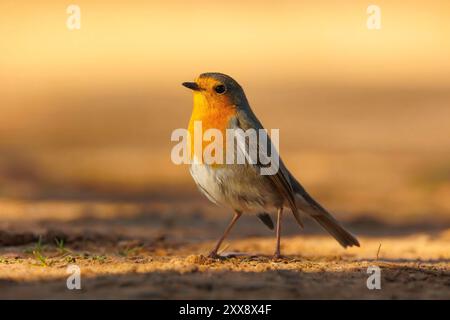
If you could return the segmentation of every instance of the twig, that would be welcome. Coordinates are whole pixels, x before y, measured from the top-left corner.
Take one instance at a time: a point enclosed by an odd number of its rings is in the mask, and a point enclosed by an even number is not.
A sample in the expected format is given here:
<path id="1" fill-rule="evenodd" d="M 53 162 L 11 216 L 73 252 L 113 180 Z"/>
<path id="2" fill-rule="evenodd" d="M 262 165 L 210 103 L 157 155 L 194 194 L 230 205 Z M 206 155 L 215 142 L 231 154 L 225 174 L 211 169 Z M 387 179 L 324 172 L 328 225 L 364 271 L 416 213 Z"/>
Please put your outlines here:
<path id="1" fill-rule="evenodd" d="M 381 247 L 381 243 L 380 243 L 377 251 L 376 258 L 377 262 L 379 259 L 379 255 Z"/>

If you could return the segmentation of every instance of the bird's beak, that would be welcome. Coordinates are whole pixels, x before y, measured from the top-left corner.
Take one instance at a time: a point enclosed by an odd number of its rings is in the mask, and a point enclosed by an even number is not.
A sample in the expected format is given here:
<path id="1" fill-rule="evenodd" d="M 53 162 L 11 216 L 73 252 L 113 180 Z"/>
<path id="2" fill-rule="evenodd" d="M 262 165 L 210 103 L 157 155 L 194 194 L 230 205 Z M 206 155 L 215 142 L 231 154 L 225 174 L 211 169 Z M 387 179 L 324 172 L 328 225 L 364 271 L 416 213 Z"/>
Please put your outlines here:
<path id="1" fill-rule="evenodd" d="M 183 82 L 182 85 L 190 89 L 195 91 L 199 91 L 200 89 L 199 85 L 195 82 Z"/>

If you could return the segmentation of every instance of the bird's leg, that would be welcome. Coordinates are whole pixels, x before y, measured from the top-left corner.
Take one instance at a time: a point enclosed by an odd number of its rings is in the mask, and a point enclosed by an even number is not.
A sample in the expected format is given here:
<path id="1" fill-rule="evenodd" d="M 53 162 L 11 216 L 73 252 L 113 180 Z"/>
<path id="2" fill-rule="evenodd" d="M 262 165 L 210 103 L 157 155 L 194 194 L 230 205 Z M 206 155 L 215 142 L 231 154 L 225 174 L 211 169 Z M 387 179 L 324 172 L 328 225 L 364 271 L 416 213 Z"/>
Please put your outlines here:
<path id="1" fill-rule="evenodd" d="M 276 247 L 275 252 L 273 258 L 275 259 L 279 259 L 281 256 L 280 247 L 281 229 L 281 224 L 283 209 L 283 207 L 282 207 L 278 209 L 277 221 L 276 238 Z"/>
<path id="2" fill-rule="evenodd" d="M 239 218 L 241 217 L 242 213 L 243 212 L 236 211 L 230 223 L 222 236 L 218 241 L 216 245 L 212 251 L 210 252 L 208 256 L 212 258 L 217 258 L 218 256 L 218 254 L 217 253 L 223 241 L 227 236 L 230 231 Z"/>

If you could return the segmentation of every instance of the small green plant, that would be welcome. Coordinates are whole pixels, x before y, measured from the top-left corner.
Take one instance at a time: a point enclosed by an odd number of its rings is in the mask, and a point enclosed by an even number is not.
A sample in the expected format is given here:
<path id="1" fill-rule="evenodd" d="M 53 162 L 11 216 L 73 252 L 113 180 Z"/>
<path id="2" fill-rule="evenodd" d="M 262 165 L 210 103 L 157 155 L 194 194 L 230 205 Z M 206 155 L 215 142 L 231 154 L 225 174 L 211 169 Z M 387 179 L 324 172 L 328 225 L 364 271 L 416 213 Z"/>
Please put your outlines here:
<path id="1" fill-rule="evenodd" d="M 43 266 L 48 266 L 47 259 L 43 254 L 44 247 L 42 243 L 42 236 L 39 236 L 37 243 L 33 246 L 35 247 L 27 248 L 25 251 L 25 253 L 33 254 L 33 255 L 37 261 L 38 260 Z"/>
<path id="2" fill-rule="evenodd" d="M 134 247 L 127 247 L 121 250 L 119 250 L 118 254 L 124 257 L 128 257 L 128 256 L 137 254 L 141 249 L 142 251 L 142 246 L 138 246 Z"/>
<path id="3" fill-rule="evenodd" d="M 91 258 L 92 261 L 97 261 L 101 263 L 102 263 L 106 262 L 107 258 L 105 255 L 95 255 L 91 256 Z"/>
<path id="4" fill-rule="evenodd" d="M 63 255 L 67 253 L 71 253 L 69 252 L 71 251 L 65 248 L 65 244 L 64 239 L 61 239 L 55 238 L 55 243 L 59 252 Z"/>
<path id="5" fill-rule="evenodd" d="M 47 259 L 40 251 L 34 250 L 33 253 L 34 256 L 36 260 L 37 260 L 44 266 L 48 266 Z"/>
<path id="6" fill-rule="evenodd" d="M 24 250 L 24 252 L 29 254 L 33 254 L 34 251 L 42 252 L 44 249 L 44 247 L 42 243 L 42 236 L 39 236 L 37 243 L 32 247 L 29 247 Z"/>
<path id="7" fill-rule="evenodd" d="M 74 263 L 76 262 L 76 258 L 75 257 L 71 255 L 67 255 L 66 257 L 65 255 L 65 261 L 68 263 Z"/>

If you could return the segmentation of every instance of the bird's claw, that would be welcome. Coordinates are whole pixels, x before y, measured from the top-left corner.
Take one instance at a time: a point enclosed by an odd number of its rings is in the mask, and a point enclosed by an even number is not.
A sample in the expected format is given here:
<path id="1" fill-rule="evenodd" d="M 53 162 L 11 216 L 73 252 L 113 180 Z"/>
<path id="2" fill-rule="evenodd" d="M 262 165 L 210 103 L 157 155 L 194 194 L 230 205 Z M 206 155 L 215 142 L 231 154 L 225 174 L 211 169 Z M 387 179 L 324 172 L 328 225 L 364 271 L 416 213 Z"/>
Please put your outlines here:
<path id="1" fill-rule="evenodd" d="M 282 259 L 282 255 L 278 252 L 277 252 L 272 256 L 272 260 L 275 261 Z"/>

